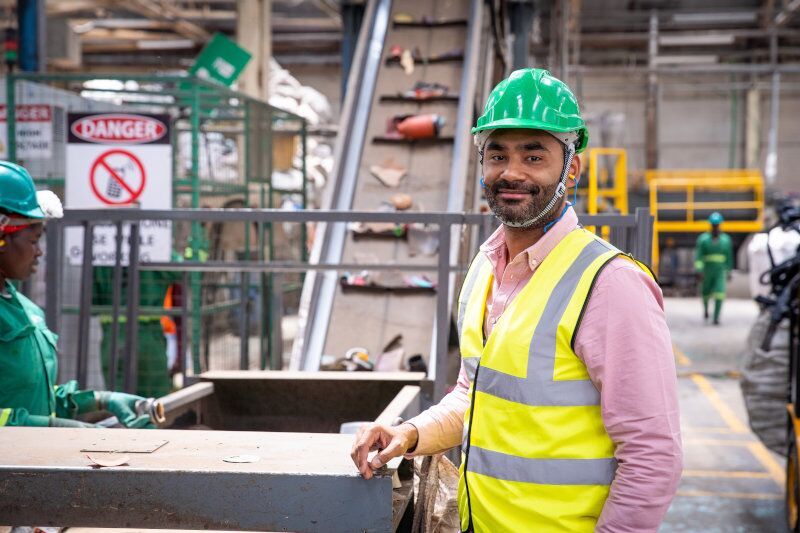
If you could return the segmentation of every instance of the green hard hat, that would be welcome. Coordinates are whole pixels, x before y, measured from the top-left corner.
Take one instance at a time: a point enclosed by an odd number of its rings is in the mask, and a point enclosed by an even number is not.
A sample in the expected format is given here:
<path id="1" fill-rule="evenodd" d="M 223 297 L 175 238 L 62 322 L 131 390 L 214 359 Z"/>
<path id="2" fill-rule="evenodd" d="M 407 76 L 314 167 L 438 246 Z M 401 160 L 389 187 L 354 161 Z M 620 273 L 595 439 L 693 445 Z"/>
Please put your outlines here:
<path id="1" fill-rule="evenodd" d="M 473 135 L 485 130 L 521 128 L 542 130 L 552 132 L 575 132 L 578 136 L 575 146 L 577 153 L 583 152 L 588 143 L 588 131 L 582 118 L 577 100 L 567 85 L 544 69 L 528 68 L 515 71 L 493 89 L 486 103 L 483 115 L 478 118 L 476 126 L 470 131 Z"/>
<path id="2" fill-rule="evenodd" d="M 0 209 L 28 218 L 45 219 L 45 215 L 39 205 L 33 180 L 27 170 L 21 166 L 7 161 L 0 161 Z"/>
<path id="3" fill-rule="evenodd" d="M 714 212 L 709 216 L 708 221 L 713 225 L 717 225 L 721 224 L 724 220 L 724 217 L 718 212 Z"/>

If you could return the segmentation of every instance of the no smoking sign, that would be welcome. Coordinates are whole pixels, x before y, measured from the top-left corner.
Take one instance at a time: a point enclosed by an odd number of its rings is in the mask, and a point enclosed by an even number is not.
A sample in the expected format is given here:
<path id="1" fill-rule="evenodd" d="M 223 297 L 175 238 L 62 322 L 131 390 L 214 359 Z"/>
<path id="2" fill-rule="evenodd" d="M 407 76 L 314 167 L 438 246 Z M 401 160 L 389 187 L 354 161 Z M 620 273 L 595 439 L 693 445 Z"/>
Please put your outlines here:
<path id="1" fill-rule="evenodd" d="M 118 149 L 103 152 L 92 164 L 89 177 L 91 189 L 98 199 L 105 204 L 112 205 L 130 204 L 137 201 L 145 187 L 146 175 L 144 167 L 139 159 L 130 151 Z"/>

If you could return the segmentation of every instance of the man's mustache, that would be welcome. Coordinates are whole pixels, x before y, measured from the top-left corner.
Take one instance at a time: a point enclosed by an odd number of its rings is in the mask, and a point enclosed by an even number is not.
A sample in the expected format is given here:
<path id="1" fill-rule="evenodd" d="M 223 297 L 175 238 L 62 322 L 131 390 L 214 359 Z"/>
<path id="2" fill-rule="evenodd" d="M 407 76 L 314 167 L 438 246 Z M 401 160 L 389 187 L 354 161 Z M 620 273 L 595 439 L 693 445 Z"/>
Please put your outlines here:
<path id="1" fill-rule="evenodd" d="M 538 194 L 540 191 L 540 187 L 536 185 L 515 181 L 514 182 L 504 179 L 500 179 L 491 185 L 491 189 L 494 194 L 499 194 L 500 190 L 504 190 L 534 194 Z"/>

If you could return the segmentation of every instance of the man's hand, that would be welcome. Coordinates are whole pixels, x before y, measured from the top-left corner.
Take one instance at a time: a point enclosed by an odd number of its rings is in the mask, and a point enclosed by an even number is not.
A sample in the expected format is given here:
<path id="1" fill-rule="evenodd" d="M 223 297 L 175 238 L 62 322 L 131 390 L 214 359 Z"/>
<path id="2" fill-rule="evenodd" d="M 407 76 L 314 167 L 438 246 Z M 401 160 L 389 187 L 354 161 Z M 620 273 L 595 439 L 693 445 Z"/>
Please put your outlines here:
<path id="1" fill-rule="evenodd" d="M 403 455 L 417 444 L 418 436 L 417 428 L 413 424 L 405 423 L 392 427 L 371 423 L 360 428 L 356 435 L 351 453 L 351 457 L 363 478 L 368 479 L 373 478 L 373 470 L 380 468 L 391 459 Z M 373 450 L 379 450 L 372 460 L 368 461 L 368 453 Z"/>

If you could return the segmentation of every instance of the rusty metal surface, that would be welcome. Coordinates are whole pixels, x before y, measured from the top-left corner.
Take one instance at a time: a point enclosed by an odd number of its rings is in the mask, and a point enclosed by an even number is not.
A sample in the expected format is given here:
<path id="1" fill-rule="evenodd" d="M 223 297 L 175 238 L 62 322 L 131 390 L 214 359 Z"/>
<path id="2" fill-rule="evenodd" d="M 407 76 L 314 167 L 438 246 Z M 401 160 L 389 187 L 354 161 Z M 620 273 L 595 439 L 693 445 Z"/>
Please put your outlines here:
<path id="1" fill-rule="evenodd" d="M 390 531 L 392 527 L 392 484 L 389 476 L 370 481 L 361 480 L 349 457 L 352 435 L 201 431 L 99 430 L 13 427 L 0 429 L 0 523 L 98 527 L 212 529 L 266 531 Z M 144 440 L 156 436 L 169 442 L 152 453 L 132 454 L 127 466 L 96 469 L 80 450 L 95 442 L 102 431 L 103 438 L 124 444 L 129 437 Z M 240 464 L 224 462 L 222 458 L 239 454 L 258 455 L 260 462 Z"/>
<path id="2" fill-rule="evenodd" d="M 406 385 L 425 386 L 425 377 L 423 373 L 321 372 L 286 372 L 221 371 L 202 374 L 200 379 L 214 383 L 214 394 L 203 400 L 203 423 L 215 429 L 241 431 L 287 431 L 313 433 L 338 433 L 341 424 L 346 422 L 375 420 Z M 398 410 L 398 417 L 404 413 Z"/>

